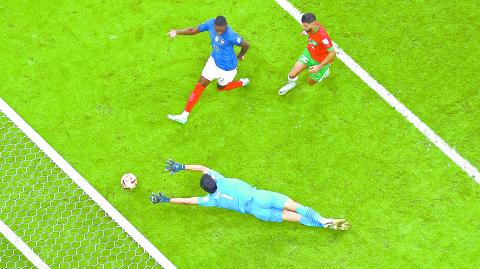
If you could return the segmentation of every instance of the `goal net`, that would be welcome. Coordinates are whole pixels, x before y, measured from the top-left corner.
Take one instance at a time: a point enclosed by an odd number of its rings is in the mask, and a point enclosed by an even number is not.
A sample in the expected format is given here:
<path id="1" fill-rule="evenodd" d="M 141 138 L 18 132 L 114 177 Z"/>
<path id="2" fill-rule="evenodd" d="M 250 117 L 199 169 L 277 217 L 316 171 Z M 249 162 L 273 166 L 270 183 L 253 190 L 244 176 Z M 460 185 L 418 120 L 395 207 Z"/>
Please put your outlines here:
<path id="1" fill-rule="evenodd" d="M 0 98 L 0 219 L 23 244 L 50 268 L 175 268 L 172 264 L 62 158 Z M 8 239 L 3 231 L 0 235 L 0 268 L 27 268 L 42 267 L 22 251 L 16 240 Z"/>

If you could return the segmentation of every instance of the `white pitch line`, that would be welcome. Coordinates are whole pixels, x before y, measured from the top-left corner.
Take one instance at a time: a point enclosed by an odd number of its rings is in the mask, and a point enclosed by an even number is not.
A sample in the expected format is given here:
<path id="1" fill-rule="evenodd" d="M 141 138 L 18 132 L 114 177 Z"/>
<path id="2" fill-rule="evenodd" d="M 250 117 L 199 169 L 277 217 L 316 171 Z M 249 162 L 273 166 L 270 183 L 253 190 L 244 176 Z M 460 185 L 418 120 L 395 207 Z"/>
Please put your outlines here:
<path id="1" fill-rule="evenodd" d="M 26 122 L 0 97 L 0 110 L 29 138 L 60 168 L 99 206 L 136 242 L 154 259 L 164 268 L 169 269 L 177 269 L 170 260 L 169 260 L 147 239 L 114 207 L 91 185 L 51 146 Z"/>
<path id="2" fill-rule="evenodd" d="M 333 42 L 337 53 L 337 57 L 349 68 L 379 95 L 391 106 L 396 110 L 418 129 L 423 134 L 445 154 L 456 164 L 478 183 L 480 184 L 480 174 L 477 168 L 473 166 L 470 162 L 461 156 L 429 127 L 404 105 L 379 83 L 369 74 L 334 42 Z M 275 0 L 280 6 L 292 16 L 295 20 L 301 24 L 301 19 L 302 13 L 286 0 Z"/>

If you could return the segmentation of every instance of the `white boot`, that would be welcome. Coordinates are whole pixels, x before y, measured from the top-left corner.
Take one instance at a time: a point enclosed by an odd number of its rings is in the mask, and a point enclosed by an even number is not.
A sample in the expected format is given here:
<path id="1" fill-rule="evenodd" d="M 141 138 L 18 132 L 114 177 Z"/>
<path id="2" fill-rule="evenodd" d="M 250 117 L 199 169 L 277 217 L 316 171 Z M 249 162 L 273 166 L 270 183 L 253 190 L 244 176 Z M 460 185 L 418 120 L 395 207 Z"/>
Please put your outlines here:
<path id="1" fill-rule="evenodd" d="M 250 82 L 251 81 L 247 78 L 242 78 L 238 80 L 241 81 L 243 85 L 242 84 L 243 87 L 247 86 Z"/>
<path id="2" fill-rule="evenodd" d="M 283 95 L 285 94 L 296 86 L 296 82 L 289 82 L 281 88 L 278 92 L 279 95 Z"/>
<path id="3" fill-rule="evenodd" d="M 166 116 L 171 120 L 178 122 L 182 124 L 185 124 L 187 122 L 189 113 L 185 111 L 182 114 L 178 115 L 172 115 L 170 114 Z"/>
<path id="4" fill-rule="evenodd" d="M 280 89 L 278 92 L 279 95 L 283 95 L 285 94 L 296 86 L 296 81 L 298 78 L 298 76 L 292 79 L 288 74 L 287 79 L 288 77 L 288 83 L 281 88 Z"/>

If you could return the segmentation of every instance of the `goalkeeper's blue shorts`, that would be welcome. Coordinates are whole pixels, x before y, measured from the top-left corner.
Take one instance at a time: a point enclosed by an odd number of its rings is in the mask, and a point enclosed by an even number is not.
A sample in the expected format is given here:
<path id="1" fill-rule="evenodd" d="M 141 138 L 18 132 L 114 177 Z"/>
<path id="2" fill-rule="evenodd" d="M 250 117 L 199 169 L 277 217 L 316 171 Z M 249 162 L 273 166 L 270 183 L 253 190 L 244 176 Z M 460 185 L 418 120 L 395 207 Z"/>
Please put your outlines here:
<path id="1" fill-rule="evenodd" d="M 252 200 L 249 201 L 246 206 L 246 213 L 254 215 L 257 218 L 264 221 L 277 222 L 282 222 L 282 212 L 286 202 L 290 198 L 285 195 L 278 193 L 269 191 L 261 190 L 255 190 Z"/>

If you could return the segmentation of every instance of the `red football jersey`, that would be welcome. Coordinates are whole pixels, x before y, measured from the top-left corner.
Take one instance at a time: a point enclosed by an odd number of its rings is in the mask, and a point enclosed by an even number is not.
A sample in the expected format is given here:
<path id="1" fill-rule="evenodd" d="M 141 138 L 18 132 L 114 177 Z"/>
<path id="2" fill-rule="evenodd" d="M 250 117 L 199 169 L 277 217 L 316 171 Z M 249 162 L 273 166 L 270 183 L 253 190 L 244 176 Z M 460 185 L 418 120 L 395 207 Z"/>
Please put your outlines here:
<path id="1" fill-rule="evenodd" d="M 322 25 L 319 25 L 319 29 L 315 32 L 313 31 L 308 34 L 308 43 L 307 48 L 310 53 L 311 57 L 316 61 L 320 63 L 324 60 L 333 46 L 331 39 Z"/>

